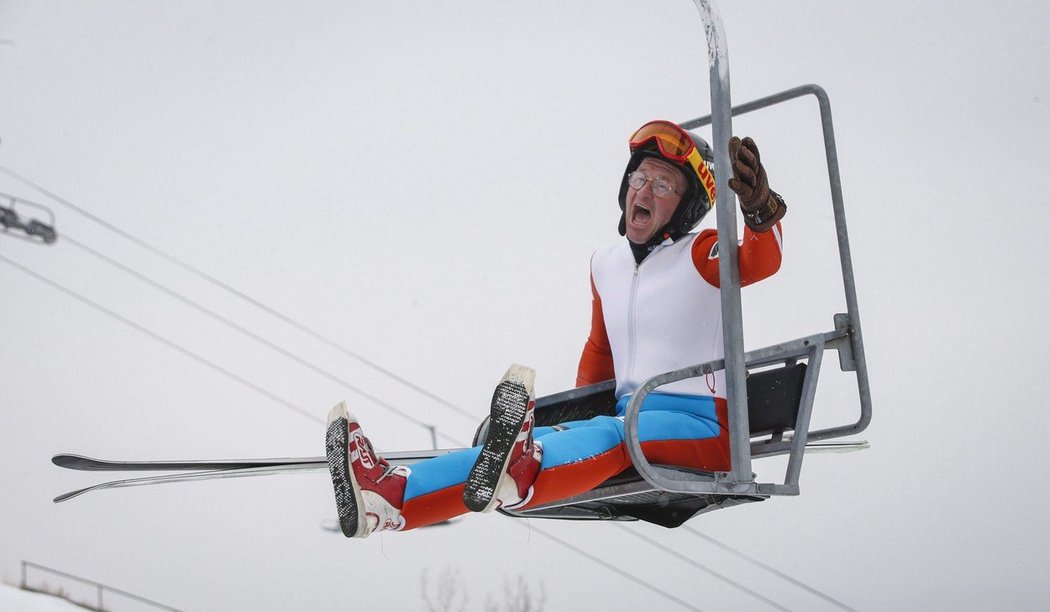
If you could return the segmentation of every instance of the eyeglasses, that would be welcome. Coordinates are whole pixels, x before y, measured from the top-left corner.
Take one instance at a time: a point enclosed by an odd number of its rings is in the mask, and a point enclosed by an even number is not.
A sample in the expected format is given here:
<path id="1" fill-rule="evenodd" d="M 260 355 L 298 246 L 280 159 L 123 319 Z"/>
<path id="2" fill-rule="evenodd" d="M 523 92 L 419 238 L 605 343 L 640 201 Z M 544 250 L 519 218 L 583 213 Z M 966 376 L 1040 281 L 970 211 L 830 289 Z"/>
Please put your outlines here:
<path id="1" fill-rule="evenodd" d="M 643 172 L 638 169 L 629 174 L 627 182 L 629 186 L 635 190 L 640 190 L 644 187 L 646 183 L 652 181 L 651 191 L 655 197 L 660 198 L 667 197 L 672 194 L 679 193 L 668 180 L 661 177 L 652 178 L 648 176 Z"/>

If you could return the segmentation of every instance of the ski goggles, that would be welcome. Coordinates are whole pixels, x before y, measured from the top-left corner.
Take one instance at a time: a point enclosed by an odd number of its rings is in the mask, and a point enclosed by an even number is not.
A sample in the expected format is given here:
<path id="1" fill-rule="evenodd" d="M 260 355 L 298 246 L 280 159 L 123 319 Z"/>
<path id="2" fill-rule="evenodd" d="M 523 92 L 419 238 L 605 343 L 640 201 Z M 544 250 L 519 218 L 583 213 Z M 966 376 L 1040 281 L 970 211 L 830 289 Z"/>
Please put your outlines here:
<path id="1" fill-rule="evenodd" d="M 696 173 L 700 180 L 701 184 L 707 193 L 709 202 L 712 207 L 715 201 L 715 184 L 714 177 L 689 134 L 675 123 L 663 120 L 656 120 L 645 124 L 628 139 L 631 152 L 647 147 L 654 142 L 662 157 L 683 164 L 688 163 Z"/>

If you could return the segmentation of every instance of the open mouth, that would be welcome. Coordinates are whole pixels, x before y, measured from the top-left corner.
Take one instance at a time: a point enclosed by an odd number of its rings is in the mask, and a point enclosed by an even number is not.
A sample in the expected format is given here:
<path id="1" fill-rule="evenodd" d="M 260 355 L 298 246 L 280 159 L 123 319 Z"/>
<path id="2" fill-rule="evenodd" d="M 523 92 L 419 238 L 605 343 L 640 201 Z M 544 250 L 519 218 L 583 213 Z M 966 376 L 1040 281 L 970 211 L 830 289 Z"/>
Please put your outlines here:
<path id="1" fill-rule="evenodd" d="M 632 210 L 631 219 L 632 224 L 639 225 L 645 225 L 650 221 L 652 214 L 650 210 L 641 204 L 635 203 Z"/>

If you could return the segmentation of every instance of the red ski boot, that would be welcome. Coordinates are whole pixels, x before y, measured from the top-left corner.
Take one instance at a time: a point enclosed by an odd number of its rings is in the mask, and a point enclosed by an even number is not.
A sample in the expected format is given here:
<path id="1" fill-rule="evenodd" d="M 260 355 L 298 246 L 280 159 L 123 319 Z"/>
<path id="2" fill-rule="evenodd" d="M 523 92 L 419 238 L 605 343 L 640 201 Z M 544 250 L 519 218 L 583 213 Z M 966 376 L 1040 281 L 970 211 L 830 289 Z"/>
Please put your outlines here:
<path id="1" fill-rule="evenodd" d="M 345 402 L 341 402 L 330 411 L 326 436 L 326 453 L 335 493 L 337 509 L 342 532 L 347 537 L 366 537 L 376 530 L 398 530 L 404 527 L 404 520 L 400 515 L 409 468 L 401 466 L 393 467 L 384 459 L 375 454 L 369 441 L 364 435 L 358 422 L 348 412 Z"/>
<path id="2" fill-rule="evenodd" d="M 532 486 L 539 472 L 543 446 L 533 439 L 535 401 L 533 387 L 535 372 L 530 368 L 516 364 L 511 366 L 495 390 L 491 406 L 488 434 L 480 454 L 469 474 L 464 488 L 464 504 L 474 512 L 488 512 L 498 505 L 509 508 L 525 505 L 532 495 Z"/>

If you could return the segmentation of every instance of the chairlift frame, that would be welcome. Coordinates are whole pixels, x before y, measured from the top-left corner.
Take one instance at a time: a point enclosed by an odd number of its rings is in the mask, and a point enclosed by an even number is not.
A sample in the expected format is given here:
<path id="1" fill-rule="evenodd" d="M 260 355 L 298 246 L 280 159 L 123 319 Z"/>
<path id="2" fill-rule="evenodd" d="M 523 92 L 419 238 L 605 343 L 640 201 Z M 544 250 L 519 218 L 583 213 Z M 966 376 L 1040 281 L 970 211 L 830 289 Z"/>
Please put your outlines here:
<path id="1" fill-rule="evenodd" d="M 662 374 L 646 380 L 630 399 L 625 416 L 625 440 L 635 473 L 615 478 L 595 489 L 574 497 L 525 510 L 500 512 L 516 517 L 635 520 L 644 518 L 623 509 L 632 504 L 662 506 L 687 501 L 685 514 L 671 519 L 666 526 L 674 526 L 701 512 L 766 499 L 775 495 L 798 495 L 801 470 L 807 443 L 858 434 L 870 423 L 872 408 L 857 296 L 844 208 L 829 96 L 821 87 L 810 83 L 733 107 L 730 101 L 728 57 L 720 15 L 711 0 L 693 0 L 702 17 L 708 48 L 712 114 L 680 123 L 685 130 L 711 125 L 715 152 L 716 201 L 724 358 Z M 847 312 L 833 315 L 833 329 L 748 352 L 744 352 L 735 197 L 727 185 L 731 170 L 727 146 L 732 132 L 732 118 L 808 95 L 816 97 L 820 114 Z M 638 437 L 638 420 L 642 404 L 652 390 L 672 382 L 702 376 L 720 370 L 726 372 L 731 471 L 710 473 L 652 464 L 644 455 Z M 801 363 L 805 364 L 794 422 L 783 424 L 793 432 L 789 439 L 783 438 L 783 428 L 753 442 L 747 380 L 748 370 L 776 366 L 771 375 Z M 809 430 L 817 384 L 825 350 L 837 350 L 841 371 L 855 372 L 861 413 L 855 423 L 813 431 Z M 544 407 L 565 405 L 612 392 L 614 380 L 537 399 L 537 418 L 541 423 Z M 782 482 L 759 483 L 752 471 L 752 459 L 788 454 L 787 467 Z M 483 422 L 474 443 L 484 436 L 486 427 Z"/>

